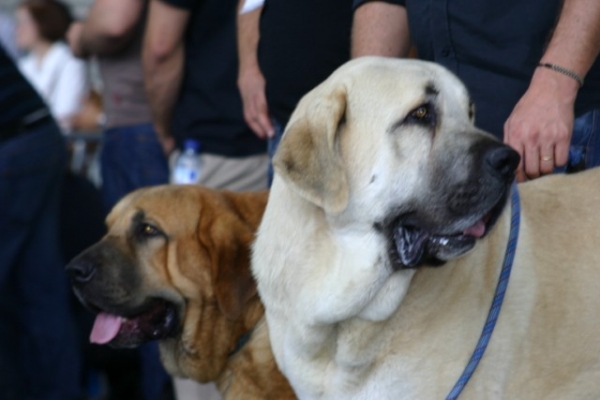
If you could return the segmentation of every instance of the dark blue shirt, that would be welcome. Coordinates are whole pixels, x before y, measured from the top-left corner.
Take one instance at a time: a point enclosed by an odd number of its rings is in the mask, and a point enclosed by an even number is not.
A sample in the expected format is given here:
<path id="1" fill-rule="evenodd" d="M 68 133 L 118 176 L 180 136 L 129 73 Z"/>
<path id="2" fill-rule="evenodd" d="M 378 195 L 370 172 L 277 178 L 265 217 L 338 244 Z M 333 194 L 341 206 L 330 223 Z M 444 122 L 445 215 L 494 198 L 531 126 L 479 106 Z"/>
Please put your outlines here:
<path id="1" fill-rule="evenodd" d="M 185 34 L 185 60 L 183 80 L 178 100 L 173 113 L 172 132 L 180 147 L 185 138 L 197 138 L 202 144 L 202 151 L 229 157 L 239 157 L 266 153 L 266 142 L 258 138 L 249 128 L 244 121 L 242 104 L 237 85 L 238 62 L 236 40 L 236 14 L 237 0 L 160 0 L 166 3 L 190 12 L 190 18 Z"/>
<path id="2" fill-rule="evenodd" d="M 45 107 L 44 103 L 37 93 L 24 77 L 20 73 L 12 60 L 7 54 L 4 48 L 0 44 L 0 130 L 19 122 L 26 116 L 36 111 Z"/>
<path id="3" fill-rule="evenodd" d="M 390 3 L 405 6 L 408 14 L 410 34 L 419 58 L 439 63 L 450 69 L 466 84 L 476 104 L 476 124 L 499 137 L 503 137 L 503 126 L 516 104 L 528 88 L 532 75 L 543 54 L 559 15 L 562 0 L 384 0 Z M 600 60 L 596 61 L 585 78 L 585 84 L 579 91 L 575 107 L 576 116 L 600 107 Z M 354 0 L 355 8 L 370 0 Z"/>

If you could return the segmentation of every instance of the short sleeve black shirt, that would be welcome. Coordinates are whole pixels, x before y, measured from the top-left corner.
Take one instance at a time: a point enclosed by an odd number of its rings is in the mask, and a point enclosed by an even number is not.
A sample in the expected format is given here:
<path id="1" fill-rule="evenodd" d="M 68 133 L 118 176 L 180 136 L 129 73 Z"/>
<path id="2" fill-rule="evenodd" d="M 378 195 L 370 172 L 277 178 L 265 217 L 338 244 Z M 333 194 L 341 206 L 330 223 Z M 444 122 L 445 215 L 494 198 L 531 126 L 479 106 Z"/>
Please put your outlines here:
<path id="1" fill-rule="evenodd" d="M 160 0 L 166 3 L 190 11 L 190 18 L 185 34 L 185 59 L 184 74 L 180 94 L 173 114 L 172 131 L 179 146 L 187 138 L 197 138 L 201 143 L 203 152 L 232 157 L 240 157 L 266 153 L 266 142 L 260 139 L 249 129 L 244 120 L 241 99 L 236 83 L 237 79 L 238 64 L 236 38 L 236 14 L 237 0 Z"/>

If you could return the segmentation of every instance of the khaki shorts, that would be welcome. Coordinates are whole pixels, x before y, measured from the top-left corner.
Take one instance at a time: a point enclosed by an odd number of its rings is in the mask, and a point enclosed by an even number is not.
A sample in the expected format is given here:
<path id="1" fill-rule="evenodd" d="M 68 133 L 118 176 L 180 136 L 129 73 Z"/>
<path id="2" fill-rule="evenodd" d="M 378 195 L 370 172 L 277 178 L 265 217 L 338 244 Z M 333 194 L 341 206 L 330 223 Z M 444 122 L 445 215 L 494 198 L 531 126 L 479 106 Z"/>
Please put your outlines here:
<path id="1" fill-rule="evenodd" d="M 211 154 L 200 154 L 203 164 L 201 173 L 200 184 L 214 189 L 225 189 L 235 191 L 258 191 L 267 189 L 268 185 L 267 170 L 268 172 L 269 159 L 267 154 L 262 154 L 253 156 L 237 158 L 220 156 Z M 170 156 L 171 171 L 177 157 L 181 152 L 177 151 Z"/>

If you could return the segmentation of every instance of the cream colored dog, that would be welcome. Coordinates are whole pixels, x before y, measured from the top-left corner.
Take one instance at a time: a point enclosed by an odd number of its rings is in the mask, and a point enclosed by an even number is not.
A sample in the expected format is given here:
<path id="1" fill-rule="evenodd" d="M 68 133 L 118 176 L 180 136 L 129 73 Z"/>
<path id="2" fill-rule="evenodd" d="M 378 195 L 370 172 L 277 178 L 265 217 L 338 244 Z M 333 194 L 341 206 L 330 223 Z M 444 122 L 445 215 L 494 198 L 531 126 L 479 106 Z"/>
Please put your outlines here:
<path id="1" fill-rule="evenodd" d="M 457 78 L 439 66 L 419 61 L 365 58 L 349 62 L 301 100 L 291 120 L 274 161 L 277 173 L 254 248 L 252 266 L 265 307 L 274 353 L 278 364 L 301 399 L 422 399 L 445 399 L 464 369 L 481 333 L 493 297 L 508 240 L 511 206 L 506 206 L 518 154 L 474 127 L 469 95 Z M 572 176 L 554 176 L 521 185 L 521 228 L 514 266 L 500 317 L 485 356 L 462 394 L 463 399 L 600 399 L 600 170 Z"/>

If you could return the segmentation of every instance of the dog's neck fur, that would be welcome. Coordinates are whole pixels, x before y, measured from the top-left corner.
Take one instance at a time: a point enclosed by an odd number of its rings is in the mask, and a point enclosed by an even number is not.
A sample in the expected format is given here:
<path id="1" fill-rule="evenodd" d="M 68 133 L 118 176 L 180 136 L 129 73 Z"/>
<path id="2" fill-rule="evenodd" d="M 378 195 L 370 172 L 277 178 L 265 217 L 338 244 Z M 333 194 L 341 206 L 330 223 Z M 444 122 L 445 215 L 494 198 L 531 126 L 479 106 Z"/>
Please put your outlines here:
<path id="1" fill-rule="evenodd" d="M 239 393 L 239 386 L 242 392 L 248 393 L 249 399 L 264 399 L 266 395 L 272 394 L 273 398 L 294 398 L 288 383 L 278 370 L 267 340 L 260 340 L 261 336 L 269 335 L 264 320 L 264 309 L 257 295 L 246 304 L 242 315 L 235 320 L 231 320 L 222 315 L 216 304 L 207 304 L 189 309 L 201 310 L 198 314 L 185 317 L 195 319 L 186 321 L 185 326 L 194 327 L 194 329 L 182 332 L 179 338 L 166 340 L 160 343 L 162 361 L 170 374 L 205 382 L 214 381 L 225 399 L 229 390 Z M 199 319 L 212 313 L 216 313 L 211 330 L 207 329 L 207 324 L 203 324 Z M 250 332 L 249 340 L 232 354 L 242 336 Z"/>
<path id="2" fill-rule="evenodd" d="M 277 366 L 271 350 L 264 314 L 264 308 L 257 293 L 245 302 L 240 315 L 236 317 L 227 317 L 215 297 L 209 298 L 188 299 L 187 313 L 180 338 L 161 342 L 161 355 L 165 366 L 171 374 L 193 379 L 202 382 L 215 382 L 224 399 L 239 398 L 240 393 L 244 393 L 244 399 L 257 400 L 268 399 L 279 400 L 296 399 L 286 378 L 282 375 Z M 253 231 L 257 229 L 262 215 L 257 209 L 265 210 L 268 192 L 240 193 L 223 191 L 221 195 L 229 205 Z"/>

